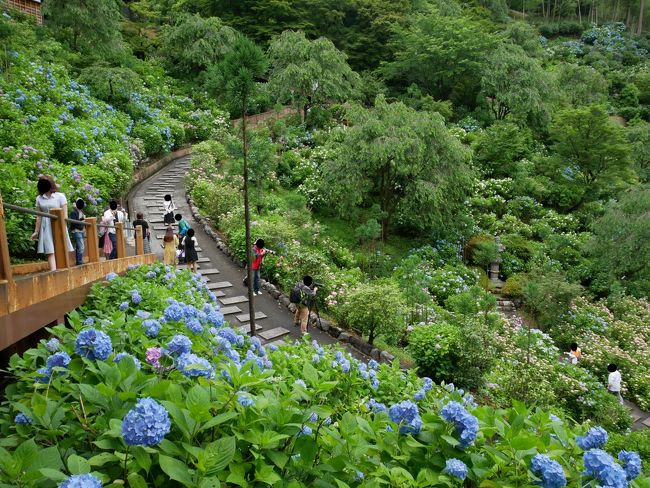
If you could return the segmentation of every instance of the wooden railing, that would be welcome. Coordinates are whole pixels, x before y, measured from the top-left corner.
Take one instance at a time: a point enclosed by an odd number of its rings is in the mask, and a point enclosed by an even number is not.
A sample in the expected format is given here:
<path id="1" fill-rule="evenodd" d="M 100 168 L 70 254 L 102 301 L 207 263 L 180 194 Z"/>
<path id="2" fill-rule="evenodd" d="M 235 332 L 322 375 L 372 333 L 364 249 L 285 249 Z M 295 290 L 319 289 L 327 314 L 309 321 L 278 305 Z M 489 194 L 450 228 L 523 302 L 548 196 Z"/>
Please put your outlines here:
<path id="1" fill-rule="evenodd" d="M 123 273 L 132 264 L 149 264 L 156 260 L 156 254 L 144 254 L 143 227 L 138 225 L 135 229 L 136 255 L 127 257 L 123 222 L 104 227 L 114 228 L 117 242 L 117 259 L 101 260 L 99 254 L 98 228 L 96 218 L 90 216 L 81 222 L 66 218 L 62 209 L 53 209 L 47 214 L 9 204 L 3 204 L 0 194 L 0 351 L 47 325 L 62 320 L 65 314 L 71 311 L 83 302 L 92 284 L 102 279 L 110 272 Z M 13 272 L 9 252 L 5 222 L 5 210 L 37 215 L 51 220 L 56 264 L 56 271 L 50 271 L 21 276 Z M 86 226 L 86 246 L 88 257 L 87 263 L 77 266 L 71 266 L 70 254 L 67 249 L 66 221 Z"/>

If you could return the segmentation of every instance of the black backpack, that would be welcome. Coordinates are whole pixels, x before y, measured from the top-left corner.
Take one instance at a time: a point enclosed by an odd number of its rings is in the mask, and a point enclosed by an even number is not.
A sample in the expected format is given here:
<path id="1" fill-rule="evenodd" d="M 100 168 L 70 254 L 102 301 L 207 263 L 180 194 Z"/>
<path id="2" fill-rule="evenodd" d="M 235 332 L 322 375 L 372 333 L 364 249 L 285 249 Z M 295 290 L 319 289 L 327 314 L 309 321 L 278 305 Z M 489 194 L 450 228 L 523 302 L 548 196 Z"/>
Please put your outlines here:
<path id="1" fill-rule="evenodd" d="M 297 304 L 301 303 L 302 299 L 302 293 L 300 289 L 299 284 L 296 284 L 291 290 L 289 298 L 291 303 Z"/>

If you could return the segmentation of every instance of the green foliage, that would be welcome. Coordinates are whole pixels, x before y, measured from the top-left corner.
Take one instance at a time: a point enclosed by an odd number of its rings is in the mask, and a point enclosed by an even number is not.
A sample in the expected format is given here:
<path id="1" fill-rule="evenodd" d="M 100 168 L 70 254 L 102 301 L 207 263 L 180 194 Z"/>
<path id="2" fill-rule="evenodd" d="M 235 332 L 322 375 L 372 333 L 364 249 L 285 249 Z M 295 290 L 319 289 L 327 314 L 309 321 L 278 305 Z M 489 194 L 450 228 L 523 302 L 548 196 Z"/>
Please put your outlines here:
<path id="1" fill-rule="evenodd" d="M 87 86 L 93 96 L 112 104 L 120 106 L 124 106 L 128 103 L 131 93 L 135 91 L 139 91 L 142 87 L 143 83 L 138 74 L 129 68 L 121 67 L 113 67 L 102 65 L 93 65 L 82 70 L 79 79 L 80 82 Z"/>
<path id="2" fill-rule="evenodd" d="M 604 76 L 598 71 L 590 66 L 581 65 L 567 62 L 568 63 L 561 63 L 557 68 L 557 86 L 561 88 L 561 97 L 570 105 L 574 107 L 578 107 L 604 103 L 607 100 L 608 82 Z"/>
<path id="3" fill-rule="evenodd" d="M 576 284 L 568 282 L 563 274 L 559 273 L 545 273 L 539 270 L 535 270 L 529 276 L 529 278 L 524 288 L 524 297 L 526 306 L 537 318 L 540 323 L 544 326 L 553 324 L 557 317 L 567 312 L 572 301 L 578 296 L 581 291 L 581 287 Z"/>
<path id="4" fill-rule="evenodd" d="M 279 103 L 290 103 L 303 111 L 303 121 L 311 108 L 323 106 L 327 103 L 349 101 L 353 96 L 359 82 L 359 77 L 347 64 L 345 54 L 337 49 L 331 41 L 325 38 L 320 38 L 313 41 L 308 40 L 303 32 L 285 31 L 270 44 L 268 52 L 270 66 L 269 89 Z"/>
<path id="5" fill-rule="evenodd" d="M 368 336 L 368 342 L 372 345 L 376 336 L 381 335 L 385 341 L 394 344 L 404 329 L 405 301 L 399 288 L 393 283 L 387 281 L 363 284 L 356 289 L 351 290 L 346 297 L 346 302 L 342 314 L 342 321 L 351 328 L 356 329 Z"/>
<path id="6" fill-rule="evenodd" d="M 644 429 L 645 430 L 634 431 L 624 434 L 611 433 L 609 437 L 604 449 L 612 454 L 616 454 L 621 450 L 635 451 L 639 454 L 642 460 L 643 472 L 646 476 L 650 473 L 650 430 Z"/>
<path id="7" fill-rule="evenodd" d="M 528 278 L 526 274 L 520 273 L 508 277 L 506 281 L 502 290 L 503 296 L 511 298 L 516 298 L 518 299 L 523 298 L 526 285 Z"/>
<path id="8" fill-rule="evenodd" d="M 517 161 L 528 156 L 532 149 L 532 139 L 531 132 L 527 129 L 506 121 L 500 121 L 479 133 L 474 143 L 474 158 L 486 172 L 497 177 L 509 175 L 513 173 Z"/>
<path id="9" fill-rule="evenodd" d="M 605 214 L 593 223 L 593 237 L 589 243 L 588 249 L 595 262 L 600 273 L 604 274 L 611 287 L 617 286 L 636 296 L 642 297 L 650 295 L 650 258 L 647 240 L 650 229 L 650 220 L 647 215 L 650 210 L 650 188 L 643 186 L 622 194 L 619 202 L 612 202 L 607 205 Z"/>

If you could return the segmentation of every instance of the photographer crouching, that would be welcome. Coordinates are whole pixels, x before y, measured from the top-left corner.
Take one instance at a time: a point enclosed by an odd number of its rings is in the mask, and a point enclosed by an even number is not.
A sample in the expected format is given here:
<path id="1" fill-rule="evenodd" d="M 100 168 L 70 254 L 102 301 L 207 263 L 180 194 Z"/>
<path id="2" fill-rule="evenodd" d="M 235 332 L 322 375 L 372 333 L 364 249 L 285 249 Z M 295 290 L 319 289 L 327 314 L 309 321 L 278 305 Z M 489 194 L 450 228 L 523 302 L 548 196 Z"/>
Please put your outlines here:
<path id="1" fill-rule="evenodd" d="M 303 277 L 302 281 L 298 282 L 291 291 L 290 300 L 292 303 L 296 304 L 296 310 L 294 316 L 294 326 L 300 326 L 301 334 L 304 335 L 307 333 L 307 327 L 311 308 L 315 301 L 315 297 L 318 289 L 315 285 L 312 277 L 308 275 Z"/>
<path id="2" fill-rule="evenodd" d="M 265 241 L 261 238 L 256 241 L 252 247 L 254 258 L 251 267 L 253 274 L 253 293 L 256 295 L 262 295 L 260 288 L 260 277 L 263 260 L 267 254 L 275 254 L 274 251 L 265 248 Z"/>

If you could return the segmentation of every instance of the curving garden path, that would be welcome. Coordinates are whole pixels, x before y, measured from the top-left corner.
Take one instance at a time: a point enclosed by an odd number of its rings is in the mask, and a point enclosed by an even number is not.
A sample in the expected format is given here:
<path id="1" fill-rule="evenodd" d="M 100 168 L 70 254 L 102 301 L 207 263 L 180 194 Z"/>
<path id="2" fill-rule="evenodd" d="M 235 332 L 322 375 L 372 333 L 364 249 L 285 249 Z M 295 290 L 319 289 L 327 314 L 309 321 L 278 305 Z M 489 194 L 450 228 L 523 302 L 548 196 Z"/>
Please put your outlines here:
<path id="1" fill-rule="evenodd" d="M 171 194 L 178 210 L 195 230 L 195 235 L 199 245 L 199 271 L 208 281 L 208 286 L 217 296 L 226 319 L 233 328 L 239 328 L 244 334 L 249 332 L 249 319 L 247 290 L 242 284 L 244 270 L 235 265 L 217 246 L 193 217 L 187 202 L 184 180 L 192 156 L 184 156 L 173 161 L 162 169 L 134 187 L 129 196 L 130 207 L 129 214 L 134 217 L 137 212 L 143 212 L 151 228 L 151 249 L 162 259 L 162 238 L 166 227 L 163 223 L 162 206 L 164 194 Z M 256 323 L 258 336 L 265 344 L 285 340 L 300 339 L 299 327 L 294 327 L 292 314 L 264 291 L 262 295 L 255 297 Z M 321 330 L 311 327 L 309 331 L 312 337 L 322 344 L 339 343 L 336 339 Z"/>

